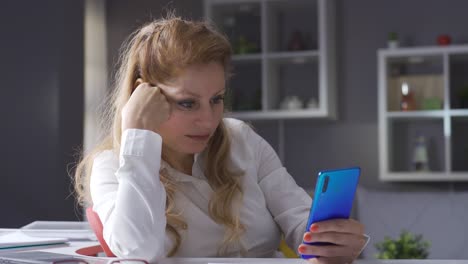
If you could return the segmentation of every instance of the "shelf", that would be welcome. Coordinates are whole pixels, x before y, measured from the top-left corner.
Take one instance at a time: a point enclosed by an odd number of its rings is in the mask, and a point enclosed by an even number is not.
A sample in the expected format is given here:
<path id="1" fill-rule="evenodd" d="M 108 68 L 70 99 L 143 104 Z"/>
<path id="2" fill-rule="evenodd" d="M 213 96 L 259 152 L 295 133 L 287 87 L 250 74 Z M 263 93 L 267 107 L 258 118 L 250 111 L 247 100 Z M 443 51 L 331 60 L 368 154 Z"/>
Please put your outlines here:
<path id="1" fill-rule="evenodd" d="M 232 56 L 233 76 L 227 85 L 230 93 L 226 101 L 227 106 L 234 112 L 233 116 L 242 119 L 276 119 L 299 118 L 324 118 L 335 119 L 336 113 L 335 40 L 334 20 L 335 16 L 335 1 L 329 0 L 204 0 L 204 8 L 207 19 L 213 21 L 216 25 L 228 38 L 233 48 L 234 55 Z M 288 98 L 299 97 L 303 105 L 316 105 L 317 109 L 311 111 L 307 109 L 291 112 L 282 110 Z"/>
<path id="2" fill-rule="evenodd" d="M 308 51 L 297 51 L 279 52 L 275 52 L 265 53 L 265 57 L 272 60 L 285 61 L 297 62 L 297 60 L 302 59 L 310 61 L 311 60 L 317 60 L 319 56 L 319 52 L 315 50 L 310 50 Z M 262 53 L 255 53 L 253 54 L 237 54 L 232 56 L 232 61 L 234 62 L 262 60 Z"/>
<path id="3" fill-rule="evenodd" d="M 259 2 L 262 0 L 209 0 L 209 3 L 212 5 L 221 5 L 232 4 L 236 4 L 236 5 L 244 3 L 248 4 L 251 3 Z"/>
<path id="4" fill-rule="evenodd" d="M 388 122 L 388 139 L 386 139 L 388 159 L 388 173 L 408 173 L 416 171 L 414 162 L 415 152 L 419 137 L 423 136 L 425 140 L 427 162 L 429 171 L 440 173 L 445 172 L 447 167 L 444 153 L 446 145 L 444 134 L 444 121 L 441 117 L 440 119 L 393 119 Z"/>
<path id="5" fill-rule="evenodd" d="M 318 90 L 319 78 L 318 73 L 319 69 L 317 64 L 309 61 L 302 63 L 270 63 L 266 68 L 270 77 L 267 81 L 267 85 L 269 88 L 266 95 L 266 104 L 264 109 L 268 111 L 280 111 L 288 107 L 282 107 L 287 102 L 288 98 L 297 97 L 301 102 L 302 108 L 312 99 L 320 108 L 319 88 Z"/>
<path id="6" fill-rule="evenodd" d="M 391 111 L 386 113 L 387 118 L 392 118 L 396 119 L 399 118 L 403 119 L 407 118 L 409 119 L 430 118 L 443 118 L 444 116 L 444 111 L 442 110 L 423 110 L 419 111 Z"/>
<path id="7" fill-rule="evenodd" d="M 258 53 L 254 53 L 256 54 L 249 54 L 233 55 L 232 57 L 232 61 L 235 62 L 251 61 L 255 61 L 258 60 L 258 61 L 262 59 L 262 54 Z"/>
<path id="8" fill-rule="evenodd" d="M 468 117 L 468 109 L 451 109 L 453 110 L 449 110 L 449 115 L 453 117 Z"/>
<path id="9" fill-rule="evenodd" d="M 468 177 L 468 171 L 466 172 L 451 172 L 450 174 L 442 172 L 443 173 L 435 172 L 414 172 L 392 173 L 387 173 L 383 178 L 381 174 L 380 180 L 385 181 L 409 182 L 417 181 L 419 182 L 423 181 L 430 182 L 438 181 L 436 182 L 457 181 L 465 181 Z"/>
<path id="10" fill-rule="evenodd" d="M 232 112 L 227 113 L 226 116 L 246 120 L 255 120 L 278 119 L 289 119 L 312 118 L 326 118 L 328 114 L 318 109 L 305 109 L 301 110 L 280 110 L 258 111 Z"/>
<path id="11" fill-rule="evenodd" d="M 266 58 L 271 60 L 288 62 L 290 61 L 294 63 L 303 63 L 307 60 L 317 60 L 319 56 L 319 52 L 315 50 L 312 50 L 308 51 L 296 51 L 280 52 L 276 52 L 266 53 Z"/>
<path id="12" fill-rule="evenodd" d="M 389 57 L 398 56 L 407 56 L 436 55 L 449 54 L 468 53 L 468 45 L 451 45 L 449 46 L 437 46 L 415 47 L 406 47 L 394 49 L 379 49 L 378 51 L 381 55 Z"/>
<path id="13" fill-rule="evenodd" d="M 379 145 L 380 181 L 468 181 L 468 100 L 466 96 L 468 92 L 468 45 L 456 45 L 452 46 L 413 47 L 394 49 L 382 49 L 378 51 L 379 137 Z M 426 163 L 430 171 L 424 172 L 415 172 L 416 167 L 425 166 Z M 402 106 L 412 109 L 435 109 L 433 110 L 399 111 Z"/>

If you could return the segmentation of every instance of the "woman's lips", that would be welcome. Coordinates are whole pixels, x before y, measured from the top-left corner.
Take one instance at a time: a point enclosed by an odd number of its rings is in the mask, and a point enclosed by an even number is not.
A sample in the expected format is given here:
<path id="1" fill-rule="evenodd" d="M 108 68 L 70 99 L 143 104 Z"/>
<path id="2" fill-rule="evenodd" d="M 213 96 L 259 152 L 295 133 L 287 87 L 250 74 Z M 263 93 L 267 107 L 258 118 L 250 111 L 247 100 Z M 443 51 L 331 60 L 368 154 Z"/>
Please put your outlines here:
<path id="1" fill-rule="evenodd" d="M 198 141 L 205 141 L 209 139 L 210 135 L 188 135 L 186 136 L 193 140 Z"/>

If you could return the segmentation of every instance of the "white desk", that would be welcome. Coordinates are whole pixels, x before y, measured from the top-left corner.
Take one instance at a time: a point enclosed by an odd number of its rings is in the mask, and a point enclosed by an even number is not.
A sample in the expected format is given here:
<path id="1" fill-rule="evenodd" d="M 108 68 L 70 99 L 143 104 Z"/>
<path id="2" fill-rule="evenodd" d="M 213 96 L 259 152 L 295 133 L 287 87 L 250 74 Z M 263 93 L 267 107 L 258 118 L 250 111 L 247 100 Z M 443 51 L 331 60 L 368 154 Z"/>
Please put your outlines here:
<path id="1" fill-rule="evenodd" d="M 222 263 L 229 263 L 236 264 L 240 263 L 263 264 L 307 264 L 306 260 L 298 259 L 262 259 L 258 258 L 254 259 L 250 258 L 242 258 L 238 259 L 232 258 L 167 258 L 157 264 L 199 264 Z M 354 264 L 468 264 L 468 260 L 359 260 L 354 262 Z"/>
<path id="2" fill-rule="evenodd" d="M 216 263 L 220 264 L 227 263 L 236 264 L 240 263 L 249 264 L 304 264 L 309 263 L 304 260 L 300 259 L 263 258 L 166 258 L 157 263 L 160 264 L 205 264 Z M 468 260 L 359 260 L 353 263 L 356 264 L 468 264 Z M 74 242 L 71 246 L 67 247 L 53 248 L 41 250 L 42 251 L 70 254 L 80 256 L 75 251 L 80 248 L 99 244 L 96 242 Z"/>

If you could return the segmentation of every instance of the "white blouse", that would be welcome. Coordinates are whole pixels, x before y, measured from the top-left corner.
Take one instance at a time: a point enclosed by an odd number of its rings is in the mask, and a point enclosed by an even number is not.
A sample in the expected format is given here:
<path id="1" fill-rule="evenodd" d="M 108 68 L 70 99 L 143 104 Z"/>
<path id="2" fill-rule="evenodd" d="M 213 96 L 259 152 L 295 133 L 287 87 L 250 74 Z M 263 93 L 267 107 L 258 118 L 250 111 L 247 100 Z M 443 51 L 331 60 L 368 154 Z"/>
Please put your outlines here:
<path id="1" fill-rule="evenodd" d="M 179 190 L 175 197 L 176 208 L 188 225 L 187 230 L 180 230 L 182 241 L 176 257 L 216 257 L 226 229 L 211 219 L 208 213 L 208 202 L 213 192 L 202 171 L 203 153 L 195 155 L 195 161 L 192 168 L 192 176 L 177 171 L 161 160 L 162 139 L 158 134 L 148 130 L 128 129 L 123 132 L 119 155 L 110 150 L 102 152 L 95 158 L 92 170 L 90 189 L 94 207 L 104 226 L 103 236 L 113 253 L 120 257 L 137 257 L 155 261 L 167 255 L 173 244 L 172 237 L 165 232 L 166 223 L 165 212 L 166 195 L 164 187 L 159 179 L 159 169 L 164 165 L 170 174 L 178 183 Z M 296 249 L 302 241 L 311 204 L 311 198 L 294 180 L 282 165 L 273 148 L 244 122 L 233 119 L 223 118 L 231 140 L 231 157 L 234 168 L 239 168 L 245 173 L 242 179 L 243 199 L 240 211 L 240 220 L 246 229 L 240 240 L 241 245 L 246 251 L 245 257 L 275 257 L 282 233 L 291 248 Z M 241 246 L 229 248 L 226 257 L 240 257 Z"/>

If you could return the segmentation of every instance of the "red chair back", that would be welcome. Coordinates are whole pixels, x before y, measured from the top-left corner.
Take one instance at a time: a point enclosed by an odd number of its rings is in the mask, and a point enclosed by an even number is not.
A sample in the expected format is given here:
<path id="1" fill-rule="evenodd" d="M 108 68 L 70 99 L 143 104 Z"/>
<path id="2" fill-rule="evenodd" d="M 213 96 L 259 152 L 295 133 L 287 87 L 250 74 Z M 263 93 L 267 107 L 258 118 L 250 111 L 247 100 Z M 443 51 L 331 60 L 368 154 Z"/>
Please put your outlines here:
<path id="1" fill-rule="evenodd" d="M 93 211 L 92 207 L 88 207 L 86 210 L 86 214 L 88 221 L 98 240 L 103 250 L 107 257 L 116 257 L 112 252 L 105 241 L 103 237 L 103 226 L 98 214 L 97 213 Z"/>

